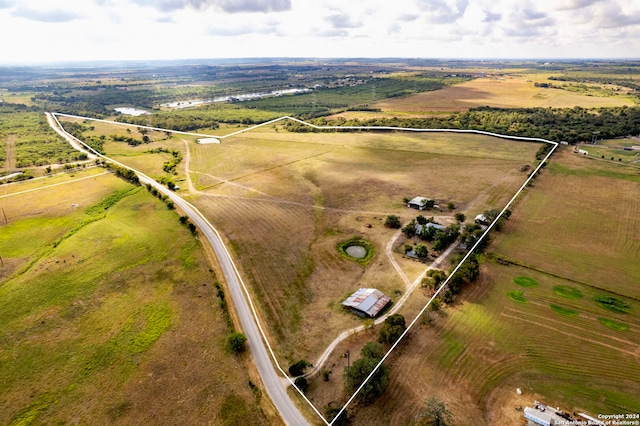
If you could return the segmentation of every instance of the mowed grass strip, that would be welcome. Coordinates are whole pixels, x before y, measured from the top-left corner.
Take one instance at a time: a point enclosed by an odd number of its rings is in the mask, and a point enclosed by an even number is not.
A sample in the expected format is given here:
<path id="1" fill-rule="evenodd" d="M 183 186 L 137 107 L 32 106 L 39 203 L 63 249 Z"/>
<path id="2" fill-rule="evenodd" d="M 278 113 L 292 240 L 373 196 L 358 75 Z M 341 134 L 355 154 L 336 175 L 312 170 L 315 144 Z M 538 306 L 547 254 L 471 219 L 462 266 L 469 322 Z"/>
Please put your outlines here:
<path id="1" fill-rule="evenodd" d="M 598 320 L 601 324 L 613 330 L 620 331 L 625 331 L 629 330 L 630 326 L 627 324 L 616 321 L 602 317 L 598 318 Z"/>
<path id="2" fill-rule="evenodd" d="M 0 424 L 50 424 L 74 417 L 84 424 L 111 424 L 117 420 L 130 424 L 152 424 L 156 418 L 170 419 L 181 424 L 193 424 L 202 418 L 218 418 L 221 424 L 229 424 L 223 405 L 226 395 L 233 390 L 239 398 L 234 402 L 244 423 L 266 424 L 265 418 L 258 408 L 242 363 L 223 352 L 223 336 L 229 331 L 220 310 L 210 302 L 215 296 L 212 276 L 198 241 L 179 223 L 177 215 L 146 191 L 116 191 L 86 210 L 99 218 L 64 238 L 25 273 L 3 281 L 0 287 L 0 389 Z"/>
<path id="3" fill-rule="evenodd" d="M 523 295 L 523 291 L 517 290 L 512 290 L 507 292 L 507 296 L 512 300 L 519 303 L 528 303 L 528 301 Z"/>
<path id="4" fill-rule="evenodd" d="M 533 288 L 538 286 L 538 282 L 534 279 L 530 277 L 526 276 L 518 276 L 513 279 L 514 283 L 522 287 L 529 288 Z"/>
<path id="5" fill-rule="evenodd" d="M 574 287 L 566 285 L 558 285 L 553 287 L 553 291 L 558 295 L 567 299 L 581 299 L 583 296 L 582 292 L 578 289 Z"/>
<path id="6" fill-rule="evenodd" d="M 578 315 L 579 313 L 577 310 L 569 308 L 554 304 L 550 304 L 550 306 L 551 310 L 561 315 L 562 315 L 570 317 L 574 317 Z"/>

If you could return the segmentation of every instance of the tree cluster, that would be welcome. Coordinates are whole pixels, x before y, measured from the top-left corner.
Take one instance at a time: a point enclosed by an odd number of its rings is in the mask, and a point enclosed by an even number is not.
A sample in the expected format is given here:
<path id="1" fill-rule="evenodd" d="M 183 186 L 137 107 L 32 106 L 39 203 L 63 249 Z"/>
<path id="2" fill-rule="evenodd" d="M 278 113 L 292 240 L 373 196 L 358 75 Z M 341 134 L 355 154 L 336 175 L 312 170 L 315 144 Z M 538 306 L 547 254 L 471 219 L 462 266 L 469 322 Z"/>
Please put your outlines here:
<path id="1" fill-rule="evenodd" d="M 382 358 L 384 353 L 381 344 L 376 342 L 370 342 L 365 345 L 361 351 L 361 357 L 353 362 L 351 366 L 345 368 L 345 372 L 344 379 L 347 392 L 352 393 L 356 391 L 364 381 L 371 373 Z M 388 368 L 384 365 L 380 365 L 369 381 L 363 387 L 358 396 L 363 402 L 370 402 L 374 399 L 382 394 L 389 382 L 389 373 Z"/>
<path id="2" fill-rule="evenodd" d="M 387 317 L 379 332 L 378 342 L 381 343 L 392 344 L 403 334 L 406 329 L 405 319 L 402 315 L 398 314 L 394 314 Z"/>
<path id="3" fill-rule="evenodd" d="M 558 142 L 565 141 L 572 143 L 592 140 L 594 132 L 598 132 L 599 137 L 606 139 L 640 134 L 640 107 L 630 107 L 624 106 L 607 108 L 514 108 L 508 109 L 488 107 L 480 107 L 442 117 L 413 118 L 383 117 L 365 120 L 351 119 L 348 125 L 357 126 L 379 126 L 422 128 L 466 129 L 486 131 L 508 135 L 542 138 Z M 323 119 L 325 124 L 335 126 L 346 125 L 344 119 Z M 299 126 L 284 126 L 291 131 L 300 131 Z M 303 131 L 315 131 L 305 125 Z"/>
<path id="4" fill-rule="evenodd" d="M 110 162 L 106 162 L 105 165 L 106 168 L 113 171 L 115 175 L 122 178 L 135 185 L 139 185 L 139 178 L 133 170 L 119 166 Z"/>
<path id="5" fill-rule="evenodd" d="M 460 292 L 463 285 L 474 282 L 479 276 L 479 262 L 476 255 L 472 254 L 458 270 L 455 275 L 451 277 L 443 296 L 443 301 L 448 304 L 452 303 L 454 296 Z M 457 264 L 462 259 L 452 259 L 453 264 L 452 269 L 453 270 Z"/>

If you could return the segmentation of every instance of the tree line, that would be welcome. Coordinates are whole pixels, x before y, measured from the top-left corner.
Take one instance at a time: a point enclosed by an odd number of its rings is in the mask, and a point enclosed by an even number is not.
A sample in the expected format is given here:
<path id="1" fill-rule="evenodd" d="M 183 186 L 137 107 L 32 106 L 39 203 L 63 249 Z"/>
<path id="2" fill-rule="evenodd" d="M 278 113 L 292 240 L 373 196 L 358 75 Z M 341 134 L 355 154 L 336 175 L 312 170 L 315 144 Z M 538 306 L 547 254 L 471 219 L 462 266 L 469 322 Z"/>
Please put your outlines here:
<path id="1" fill-rule="evenodd" d="M 355 126 L 423 128 L 462 129 L 485 131 L 515 136 L 542 138 L 558 142 L 565 141 L 572 143 L 591 141 L 595 135 L 602 139 L 621 137 L 640 134 L 640 107 L 623 106 L 604 108 L 508 108 L 481 107 L 445 116 L 404 118 L 392 117 L 384 117 L 362 120 L 356 118 L 348 120 L 343 117 L 328 119 L 324 117 L 309 119 L 310 123 L 322 126 Z M 294 132 L 313 132 L 333 130 L 315 129 L 297 122 L 286 122 L 285 129 Z"/>

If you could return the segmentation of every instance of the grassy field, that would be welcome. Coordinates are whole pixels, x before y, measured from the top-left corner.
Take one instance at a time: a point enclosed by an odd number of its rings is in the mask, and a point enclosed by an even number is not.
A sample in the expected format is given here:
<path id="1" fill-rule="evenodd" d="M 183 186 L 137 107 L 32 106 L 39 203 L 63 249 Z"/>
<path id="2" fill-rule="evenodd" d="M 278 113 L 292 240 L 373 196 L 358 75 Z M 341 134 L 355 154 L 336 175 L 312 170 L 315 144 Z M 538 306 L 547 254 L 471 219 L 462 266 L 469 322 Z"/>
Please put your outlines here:
<path id="1" fill-rule="evenodd" d="M 199 194 L 193 201 L 219 228 L 229 241 L 262 307 L 265 320 L 277 342 L 280 353 L 289 361 L 303 357 L 314 359 L 338 333 L 334 331 L 358 324 L 362 321 L 343 312 L 339 302 L 360 286 L 374 286 L 395 298 L 404 292 L 404 284 L 385 258 L 384 249 L 393 232 L 382 225 L 387 214 L 399 214 L 405 222 L 416 214 L 403 206 L 402 197 L 420 194 L 440 200 L 453 202 L 470 216 L 490 207 L 502 206 L 527 176 L 518 169 L 523 164 L 530 163 L 538 146 L 503 141 L 483 137 L 433 134 L 423 135 L 396 133 L 356 133 L 300 134 L 269 127 L 257 129 L 223 141 L 221 145 L 193 145 L 191 168 Z M 342 257 L 336 248 L 339 243 L 355 236 L 364 237 L 375 245 L 375 253 L 368 266 L 363 267 Z M 435 211 L 426 215 L 448 215 Z"/>
<path id="2" fill-rule="evenodd" d="M 127 184 L 111 175 L 92 176 L 88 179 L 0 199 L 9 221 L 1 226 L 0 251 L 4 263 L 0 289 L 0 423 L 11 425 L 75 423 L 87 424 L 195 424 L 206 418 L 216 424 L 268 424 L 251 389 L 243 360 L 227 354 L 224 349 L 224 338 L 229 329 L 216 299 L 215 281 L 201 246 L 185 228 L 179 225 L 178 216 L 144 190 Z M 6 187 L 20 193 L 19 184 Z"/>
<path id="3" fill-rule="evenodd" d="M 589 155 L 594 157 L 623 163 L 640 165 L 640 151 L 636 150 L 626 150 L 623 148 L 640 145 L 640 140 L 630 138 L 627 139 L 600 140 L 594 145 L 583 145 L 579 148 L 588 151 Z"/>
<path id="4" fill-rule="evenodd" d="M 578 106 L 586 108 L 593 107 L 630 106 L 634 105 L 633 100 L 623 95 L 597 96 L 592 96 L 562 89 L 534 87 L 534 80 L 548 82 L 545 76 L 535 75 L 519 75 L 500 78 L 479 78 L 453 86 L 446 87 L 437 91 L 422 93 L 402 98 L 385 100 L 372 105 L 388 114 L 398 111 L 404 113 L 429 113 L 443 111 L 462 111 L 472 108 L 483 106 L 488 106 L 508 108 L 547 107 L 560 108 Z"/>
<path id="5" fill-rule="evenodd" d="M 637 194 L 640 189 L 636 170 L 627 166 L 586 159 L 565 150 L 559 153 L 518 203 L 503 231 L 495 235 L 482 268 L 480 280 L 463 291 L 457 303 L 443 312 L 431 315 L 430 325 L 423 324 L 409 334 L 408 339 L 390 359 L 391 381 L 385 394 L 371 406 L 353 406 L 352 413 L 355 425 L 379 422 L 390 424 L 411 424 L 425 400 L 432 396 L 443 399 L 454 415 L 456 424 L 521 424 L 523 415 L 514 407 L 530 405 L 536 399 L 568 411 L 584 411 L 588 413 L 633 413 L 639 411 L 640 375 L 640 301 L 637 290 L 640 274 L 637 260 L 640 250 Z M 333 398 L 341 403 L 341 372 L 344 361 L 335 358 L 330 382 L 324 382 L 319 378 L 311 384 L 312 400 L 323 407 Z M 344 351 L 349 345 L 354 353 L 368 338 L 363 336 L 338 349 Z M 523 389 L 523 395 L 516 395 L 515 388 Z"/>
<path id="6" fill-rule="evenodd" d="M 551 164 L 544 172 L 546 176 L 536 182 L 533 189 L 526 194 L 522 201 L 528 208 L 516 210 L 503 235 L 497 238 L 496 252 L 508 258 L 523 262 L 530 266 L 598 288 L 604 288 L 629 297 L 640 298 L 636 286 L 640 279 L 640 264 L 636 261 L 640 255 L 640 219 L 636 213 L 640 207 L 637 195 L 640 190 L 640 179 L 637 169 L 614 163 L 590 160 L 566 150 L 558 154 L 558 161 Z M 513 226 L 518 232 L 509 232 Z"/>

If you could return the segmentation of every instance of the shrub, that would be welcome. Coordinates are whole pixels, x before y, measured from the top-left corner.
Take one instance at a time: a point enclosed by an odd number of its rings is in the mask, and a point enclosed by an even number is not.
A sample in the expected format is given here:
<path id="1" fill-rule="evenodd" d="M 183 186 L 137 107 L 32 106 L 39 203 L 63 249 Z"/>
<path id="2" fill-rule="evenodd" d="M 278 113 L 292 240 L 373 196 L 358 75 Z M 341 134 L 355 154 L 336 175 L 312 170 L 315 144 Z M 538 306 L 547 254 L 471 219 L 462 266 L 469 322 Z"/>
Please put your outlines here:
<path id="1" fill-rule="evenodd" d="M 244 334 L 238 332 L 234 332 L 226 337 L 226 343 L 227 349 L 231 352 L 235 354 L 239 354 L 243 352 L 245 348 L 245 342 L 248 340 Z"/>
<path id="2" fill-rule="evenodd" d="M 290 365 L 288 370 L 291 376 L 295 377 L 297 376 L 301 376 L 310 365 L 306 360 L 302 359 Z"/>
<path id="3" fill-rule="evenodd" d="M 395 215 L 388 215 L 385 221 L 384 225 L 389 228 L 395 229 L 399 229 L 401 227 L 401 223 L 399 217 Z"/>
<path id="4" fill-rule="evenodd" d="M 295 386 L 303 393 L 305 393 L 308 389 L 308 382 L 306 378 L 301 376 L 302 377 L 297 377 L 294 382 Z"/>

